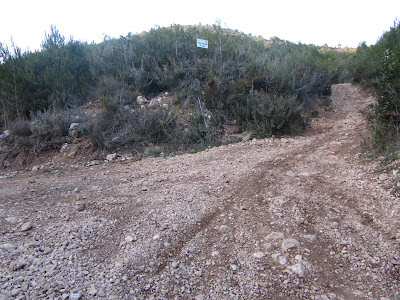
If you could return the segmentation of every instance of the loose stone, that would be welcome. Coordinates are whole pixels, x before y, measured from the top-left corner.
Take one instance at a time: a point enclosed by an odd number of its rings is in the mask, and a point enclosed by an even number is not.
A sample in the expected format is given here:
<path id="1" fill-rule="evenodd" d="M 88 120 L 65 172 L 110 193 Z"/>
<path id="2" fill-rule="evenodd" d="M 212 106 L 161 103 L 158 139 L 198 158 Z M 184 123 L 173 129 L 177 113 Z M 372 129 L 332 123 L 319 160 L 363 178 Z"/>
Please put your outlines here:
<path id="1" fill-rule="evenodd" d="M 25 232 L 33 228 L 33 225 L 29 222 L 25 222 L 27 223 L 23 223 L 21 226 L 20 230 L 21 232 Z"/>

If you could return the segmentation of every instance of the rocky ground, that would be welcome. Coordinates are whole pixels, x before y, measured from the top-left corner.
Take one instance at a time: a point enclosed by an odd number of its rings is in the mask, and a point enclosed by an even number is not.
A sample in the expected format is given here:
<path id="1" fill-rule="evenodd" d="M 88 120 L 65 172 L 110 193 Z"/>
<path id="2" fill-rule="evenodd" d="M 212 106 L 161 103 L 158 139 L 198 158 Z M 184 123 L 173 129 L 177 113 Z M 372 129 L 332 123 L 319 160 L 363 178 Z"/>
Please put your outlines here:
<path id="1" fill-rule="evenodd" d="M 166 158 L 149 158 L 137 161 L 112 157 L 109 162 L 94 162 L 87 164 L 34 166 L 33 170 L 0 173 L 0 299 L 307 299 L 400 299 L 400 239 L 399 164 L 380 168 L 376 161 L 366 160 L 359 152 L 366 124 L 360 110 L 374 101 L 372 97 L 350 83 L 332 86 L 332 110 L 322 112 L 306 135 L 293 138 L 254 140 L 233 145 L 222 146 L 198 153 Z"/>

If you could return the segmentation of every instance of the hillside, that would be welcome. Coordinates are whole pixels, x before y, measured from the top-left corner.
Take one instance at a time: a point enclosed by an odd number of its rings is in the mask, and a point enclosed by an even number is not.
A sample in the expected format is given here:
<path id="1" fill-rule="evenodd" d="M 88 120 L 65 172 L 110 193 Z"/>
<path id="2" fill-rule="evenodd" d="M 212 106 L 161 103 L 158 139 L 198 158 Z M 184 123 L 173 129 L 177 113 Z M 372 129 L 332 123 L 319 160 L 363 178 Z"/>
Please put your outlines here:
<path id="1" fill-rule="evenodd" d="M 308 125 L 309 119 L 319 104 L 328 102 L 331 84 L 349 79 L 348 60 L 353 56 L 349 52 L 312 45 L 297 44 L 277 38 L 267 40 L 216 26 L 186 26 L 175 25 L 165 28 L 157 28 L 145 33 L 130 35 L 116 39 L 106 39 L 100 44 L 88 44 L 65 39 L 54 26 L 42 43 L 41 51 L 22 53 L 20 49 L 0 45 L 0 130 L 11 130 L 7 145 L 12 151 L 30 151 L 36 154 L 60 148 L 65 143 L 71 143 L 69 128 L 72 123 L 78 123 L 76 135 L 90 140 L 94 148 L 104 154 L 112 152 L 119 148 L 128 148 L 133 152 L 144 153 L 155 146 L 167 153 L 190 151 L 221 145 L 227 128 L 233 128 L 238 133 L 248 133 L 257 138 L 302 133 Z M 156 99 L 165 94 L 169 95 L 169 100 L 160 110 L 144 109 L 141 99 Z M 86 115 L 82 109 L 87 103 L 100 103 L 100 112 L 95 115 Z M 196 47 L 197 38 L 208 39 L 208 49 Z M 0 154 L 0 164 L 4 167 L 8 156 L 13 154 Z"/>
<path id="2" fill-rule="evenodd" d="M 3 172 L 0 181 L 0 214 L 1 230 L 0 241 L 1 299 L 11 297 L 35 299 L 46 297 L 78 299 L 158 299 L 162 298 L 211 299 L 400 299 L 399 250 L 399 163 L 378 171 L 376 161 L 368 161 L 359 154 L 362 136 L 367 130 L 366 120 L 359 111 L 375 101 L 373 97 L 352 84 L 339 84 L 332 87 L 332 110 L 322 110 L 305 135 L 292 138 L 255 139 L 237 144 L 221 146 L 197 153 L 165 158 L 147 158 L 137 162 L 122 158 L 97 164 L 53 165 L 36 166 L 32 171 Z"/>

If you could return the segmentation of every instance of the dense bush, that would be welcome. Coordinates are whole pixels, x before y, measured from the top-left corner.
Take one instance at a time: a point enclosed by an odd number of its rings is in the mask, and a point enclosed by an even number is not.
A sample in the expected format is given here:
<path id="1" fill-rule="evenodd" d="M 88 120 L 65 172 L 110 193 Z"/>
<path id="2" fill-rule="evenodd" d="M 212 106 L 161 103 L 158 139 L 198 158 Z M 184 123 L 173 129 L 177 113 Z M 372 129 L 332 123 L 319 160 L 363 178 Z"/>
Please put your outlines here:
<path id="1" fill-rule="evenodd" d="M 378 100 L 374 110 L 374 115 L 370 118 L 373 140 L 373 147 L 377 154 L 383 154 L 394 149 L 398 150 L 400 139 L 400 24 L 398 21 L 389 31 L 385 32 L 375 45 L 369 47 L 364 43 L 359 46 L 353 62 L 353 77 L 355 82 L 359 83 L 368 88 L 372 89 L 378 96 Z"/>
<path id="2" fill-rule="evenodd" d="M 125 110 L 111 111 L 104 110 L 100 113 L 89 120 L 84 126 L 82 130 L 82 134 L 88 137 L 96 148 L 106 149 L 109 150 L 118 147 L 130 145 L 140 149 L 150 144 L 161 145 L 170 142 L 174 137 L 176 125 L 176 119 L 171 112 L 165 110 L 151 111 L 145 110 L 133 111 L 135 112 Z"/>
<path id="3" fill-rule="evenodd" d="M 51 33 L 47 35 L 42 45 L 42 51 L 22 53 L 18 47 L 14 47 L 13 51 L 9 50 L 7 46 L 0 44 L 0 96 L 1 106 L 0 110 L 2 123 L 6 128 L 8 123 L 16 118 L 30 118 L 31 112 L 43 111 L 50 108 L 59 110 L 77 103 L 81 103 L 92 82 L 89 70 L 89 64 L 85 53 L 88 46 L 79 42 L 73 41 L 66 42 L 57 29 L 52 26 Z"/>
<path id="4" fill-rule="evenodd" d="M 72 122 L 76 121 L 76 117 L 73 116 L 66 112 L 60 113 L 48 110 L 49 111 L 39 112 L 31 116 L 31 120 L 18 120 L 12 123 L 11 130 L 11 136 L 17 146 L 31 147 L 34 153 L 38 153 L 51 148 L 59 148 L 60 145 L 66 141 L 69 133 L 69 127 Z"/>
<path id="5" fill-rule="evenodd" d="M 41 51 L 22 53 L 16 46 L 12 52 L 5 45 L 1 45 L 0 74 L 1 127 L 10 128 L 10 122 L 16 119 L 28 119 L 42 111 L 52 110 L 56 113 L 84 102 L 90 96 L 100 100 L 104 111 L 87 124 L 85 131 L 96 147 L 111 148 L 123 143 L 181 143 L 183 147 L 193 144 L 214 143 L 222 133 L 225 125 L 238 124 L 242 130 L 254 131 L 254 135 L 261 137 L 273 134 L 293 134 L 301 131 L 304 123 L 300 115 L 300 110 L 311 110 L 317 99 L 329 96 L 331 83 L 346 79 L 346 69 L 343 63 L 347 57 L 333 49 L 293 43 L 276 38 L 269 40 L 222 28 L 218 25 L 208 26 L 186 26 L 174 25 L 166 28 L 155 28 L 146 33 L 131 35 L 117 39 L 105 39 L 102 43 L 89 45 L 71 40 L 67 42 L 53 26 L 43 42 Z M 143 95 L 150 98 L 167 90 L 176 95 L 174 103 L 193 115 L 187 126 L 176 128 L 173 115 L 167 111 L 133 113 L 123 110 L 124 106 L 134 107 L 137 95 Z M 209 49 L 196 48 L 196 38 L 208 39 Z M 202 110 L 207 111 L 208 117 L 205 125 Z"/>
<path id="6" fill-rule="evenodd" d="M 244 125 L 251 130 L 256 137 L 261 137 L 284 134 L 295 134 L 301 132 L 304 128 L 306 124 L 300 114 L 301 110 L 301 107 L 297 101 L 295 96 L 279 96 L 263 93 L 251 94 L 247 100 L 246 105 L 237 108 L 237 119 L 239 125 Z"/>

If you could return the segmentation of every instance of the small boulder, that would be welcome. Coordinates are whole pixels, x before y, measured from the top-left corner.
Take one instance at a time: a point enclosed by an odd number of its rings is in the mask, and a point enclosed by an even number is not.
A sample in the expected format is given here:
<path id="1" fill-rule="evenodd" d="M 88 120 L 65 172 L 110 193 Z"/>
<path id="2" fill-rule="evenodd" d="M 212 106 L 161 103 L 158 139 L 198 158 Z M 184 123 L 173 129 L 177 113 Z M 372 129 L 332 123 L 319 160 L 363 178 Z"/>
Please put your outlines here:
<path id="1" fill-rule="evenodd" d="M 152 99 L 149 103 L 149 108 L 156 108 L 160 106 L 161 102 L 161 98 L 154 98 L 156 99 Z"/>
<path id="2" fill-rule="evenodd" d="M 311 242 L 313 242 L 317 239 L 316 235 L 311 234 L 307 234 L 303 236 L 305 238 Z"/>
<path id="3" fill-rule="evenodd" d="M 283 240 L 281 247 L 283 251 L 287 251 L 288 250 L 299 246 L 299 242 L 296 239 L 290 238 Z"/>
<path id="4" fill-rule="evenodd" d="M 78 300 L 82 299 L 82 294 L 78 293 L 72 293 L 74 294 L 70 294 L 69 299 L 72 300 Z"/>
<path id="5" fill-rule="evenodd" d="M 138 96 L 136 100 L 137 104 L 142 105 L 140 106 L 147 104 L 149 101 L 143 96 Z"/>
<path id="6" fill-rule="evenodd" d="M 40 171 L 38 170 L 42 169 L 42 166 L 38 165 L 36 165 L 32 167 L 32 171 L 35 172 Z"/>
<path id="7" fill-rule="evenodd" d="M 23 223 L 20 228 L 21 233 L 22 232 L 25 232 L 33 228 L 33 225 L 29 222 L 25 222 L 27 223 Z"/>
<path id="8" fill-rule="evenodd" d="M 379 180 L 384 181 L 388 179 L 388 176 L 386 174 L 382 174 L 379 176 Z"/>
<path id="9" fill-rule="evenodd" d="M 23 260 L 24 259 L 19 259 L 16 261 L 12 262 L 10 266 L 13 271 L 18 271 L 24 268 L 24 267 L 28 265 L 27 261 Z"/>
<path id="10" fill-rule="evenodd" d="M 92 296 L 96 296 L 98 292 L 98 290 L 93 286 L 88 290 L 88 294 Z"/>
<path id="11" fill-rule="evenodd" d="M 69 130 L 77 130 L 80 125 L 80 123 L 71 123 L 69 127 Z"/>
<path id="12" fill-rule="evenodd" d="M 289 267 L 288 268 L 289 271 L 296 274 L 300 277 L 304 277 L 305 273 L 305 268 L 302 264 L 298 263 L 298 264 L 293 265 Z"/>
<path id="13" fill-rule="evenodd" d="M 68 148 L 69 144 L 68 143 L 64 143 L 61 147 L 60 149 L 60 153 L 65 153 Z"/>
<path id="14" fill-rule="evenodd" d="M 129 235 L 125 237 L 125 241 L 128 243 L 130 243 L 134 241 L 136 241 L 136 236 L 132 235 Z"/>
<path id="15" fill-rule="evenodd" d="M 111 153 L 113 154 L 109 154 L 106 156 L 106 160 L 108 161 L 112 161 L 116 159 L 117 157 L 117 153 Z"/>
<path id="16" fill-rule="evenodd" d="M 268 241 L 276 240 L 280 240 L 284 238 L 284 233 L 280 232 L 273 232 L 269 234 L 265 239 Z"/>
<path id="17" fill-rule="evenodd" d="M 6 130 L 0 135 L 0 139 L 4 139 L 10 136 L 11 135 L 11 131 L 10 130 Z"/>
<path id="18" fill-rule="evenodd" d="M 218 229 L 222 232 L 227 232 L 231 229 L 226 225 L 221 225 L 220 229 Z"/>
<path id="19" fill-rule="evenodd" d="M 78 212 L 81 212 L 85 210 L 86 208 L 86 204 L 85 203 L 82 203 L 78 204 L 76 209 L 77 209 Z"/>
<path id="20" fill-rule="evenodd" d="M 26 292 L 28 290 L 29 286 L 27 282 L 23 282 L 21 286 L 21 290 L 24 292 Z"/>
<path id="21" fill-rule="evenodd" d="M 262 252 L 255 252 L 257 253 L 253 253 L 253 257 L 259 259 L 265 256 L 266 255 Z"/>

